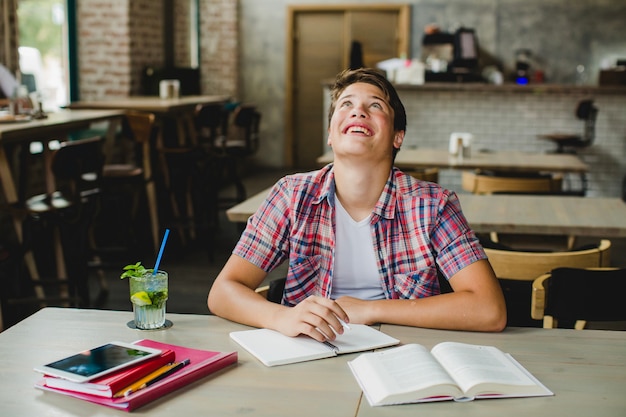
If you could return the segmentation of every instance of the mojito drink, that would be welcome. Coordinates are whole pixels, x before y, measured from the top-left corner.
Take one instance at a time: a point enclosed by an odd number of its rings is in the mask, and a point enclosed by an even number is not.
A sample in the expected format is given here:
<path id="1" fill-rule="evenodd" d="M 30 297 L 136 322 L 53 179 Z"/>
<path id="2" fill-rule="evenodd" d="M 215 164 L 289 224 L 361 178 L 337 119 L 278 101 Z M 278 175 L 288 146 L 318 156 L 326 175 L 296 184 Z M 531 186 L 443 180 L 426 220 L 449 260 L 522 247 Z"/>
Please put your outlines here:
<path id="1" fill-rule="evenodd" d="M 139 277 L 130 277 L 130 299 L 133 305 L 134 319 L 136 328 L 144 330 L 157 329 L 163 327 L 165 324 L 166 300 L 168 299 L 168 276 L 167 272 L 159 271 L 153 276 L 152 271 L 148 269 L 145 274 Z"/>

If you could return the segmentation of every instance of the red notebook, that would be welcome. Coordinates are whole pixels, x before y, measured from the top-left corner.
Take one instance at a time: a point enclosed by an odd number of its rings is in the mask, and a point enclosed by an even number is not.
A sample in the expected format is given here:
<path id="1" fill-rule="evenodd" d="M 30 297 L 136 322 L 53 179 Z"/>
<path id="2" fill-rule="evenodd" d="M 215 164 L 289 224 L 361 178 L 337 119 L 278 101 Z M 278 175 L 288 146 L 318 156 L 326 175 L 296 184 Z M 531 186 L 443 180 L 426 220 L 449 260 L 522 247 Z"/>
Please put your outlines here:
<path id="1" fill-rule="evenodd" d="M 34 384 L 36 388 L 61 394 L 114 408 L 130 411 L 159 398 L 188 384 L 237 362 L 238 358 L 237 352 L 224 352 L 195 349 L 145 339 L 134 343 L 140 345 L 165 350 L 171 350 L 175 353 L 175 361 L 190 360 L 190 364 L 156 383 L 122 398 L 109 398 L 75 391 L 56 388 L 47 385 L 45 378 Z"/>
<path id="2" fill-rule="evenodd" d="M 95 379 L 93 381 L 81 383 L 68 380 L 47 375 L 44 378 L 44 383 L 48 387 L 80 392 L 103 397 L 113 397 L 114 394 L 147 375 L 163 366 L 175 361 L 175 352 L 167 348 L 161 355 L 143 362 L 136 366 L 123 369 L 118 372 Z"/>

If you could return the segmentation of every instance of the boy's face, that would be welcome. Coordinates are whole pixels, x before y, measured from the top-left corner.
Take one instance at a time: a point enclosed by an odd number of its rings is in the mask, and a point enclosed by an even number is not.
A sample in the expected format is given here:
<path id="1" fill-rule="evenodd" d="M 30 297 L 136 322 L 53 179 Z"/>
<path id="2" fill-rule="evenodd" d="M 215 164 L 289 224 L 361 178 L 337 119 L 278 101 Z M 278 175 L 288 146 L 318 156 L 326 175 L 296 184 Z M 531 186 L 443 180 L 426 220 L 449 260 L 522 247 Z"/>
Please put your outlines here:
<path id="1" fill-rule="evenodd" d="M 400 148 L 404 135 L 403 131 L 394 132 L 394 111 L 380 89 L 372 84 L 359 82 L 346 87 L 337 100 L 334 112 L 330 120 L 328 142 L 336 156 L 366 156 L 372 158 L 387 158 L 392 159 L 393 148 Z"/>

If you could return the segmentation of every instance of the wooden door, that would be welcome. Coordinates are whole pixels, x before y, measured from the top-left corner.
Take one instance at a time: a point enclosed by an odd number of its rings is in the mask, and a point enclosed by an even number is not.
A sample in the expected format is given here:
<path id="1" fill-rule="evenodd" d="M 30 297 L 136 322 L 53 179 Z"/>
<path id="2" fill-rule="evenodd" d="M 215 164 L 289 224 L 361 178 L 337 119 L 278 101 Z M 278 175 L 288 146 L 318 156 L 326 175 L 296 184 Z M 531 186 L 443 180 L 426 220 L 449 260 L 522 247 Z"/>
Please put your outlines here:
<path id="1" fill-rule="evenodd" d="M 287 165 L 300 169 L 309 169 L 317 167 L 316 159 L 323 153 L 327 134 L 324 130 L 324 119 L 328 116 L 323 113 L 323 83 L 330 81 L 342 70 L 348 67 L 350 50 L 353 41 L 359 41 L 362 45 L 364 65 L 374 67 L 377 62 L 402 55 L 407 56 L 408 51 L 409 15 L 409 6 L 372 5 L 370 6 L 294 6 L 290 8 L 289 19 L 289 39 L 287 91 L 287 116 L 285 144 L 286 148 Z"/>
<path id="2" fill-rule="evenodd" d="M 328 12 L 330 13 L 309 13 L 299 15 L 296 23 L 297 41 L 294 50 L 294 59 L 297 69 L 295 73 L 292 92 L 293 96 L 293 113 L 292 148 L 287 150 L 287 155 L 291 154 L 293 159 L 293 166 L 304 169 L 315 167 L 315 158 L 322 154 L 322 139 L 325 135 L 322 123 L 322 113 L 323 105 L 322 84 L 323 80 L 332 79 L 343 67 L 342 59 L 344 46 L 344 18 L 342 13 Z"/>

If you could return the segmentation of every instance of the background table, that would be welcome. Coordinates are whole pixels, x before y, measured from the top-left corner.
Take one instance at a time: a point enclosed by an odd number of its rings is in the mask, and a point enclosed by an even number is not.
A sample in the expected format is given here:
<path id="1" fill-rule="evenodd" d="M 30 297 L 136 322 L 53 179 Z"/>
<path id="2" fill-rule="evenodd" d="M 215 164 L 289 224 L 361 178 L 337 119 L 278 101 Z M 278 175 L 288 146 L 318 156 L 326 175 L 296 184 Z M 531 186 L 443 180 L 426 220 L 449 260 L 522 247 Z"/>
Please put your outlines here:
<path id="1" fill-rule="evenodd" d="M 542 172 L 585 173 L 589 171 L 589 167 L 578 156 L 570 154 L 529 153 L 518 151 L 506 151 L 472 152 L 470 157 L 460 158 L 452 155 L 445 149 L 418 148 L 416 149 L 403 149 L 397 154 L 394 165 L 400 168 L 427 168 L 432 167 L 454 169 L 480 169 L 497 171 L 520 172 Z M 333 161 L 333 154 L 331 150 L 318 158 L 317 163 L 326 164 Z"/>
<path id="2" fill-rule="evenodd" d="M 462 209 L 472 229 L 479 234 L 492 232 L 507 233 L 587 236 L 608 238 L 615 237 L 626 237 L 626 204 L 620 198 L 606 198 L 563 196 L 502 195 L 486 195 L 458 194 Z M 268 188 L 225 211 L 229 220 L 235 222 L 245 222 L 258 208 L 270 192 Z"/>
<path id="3" fill-rule="evenodd" d="M 39 378 L 33 367 L 85 348 L 116 340 L 129 342 L 144 338 L 209 350 L 239 351 L 239 363 L 181 389 L 137 410 L 134 414 L 156 416 L 219 416 L 236 415 L 271 416 L 383 416 L 448 415 L 460 413 L 466 416 L 618 416 L 626 414 L 626 398 L 623 394 L 626 383 L 626 332 L 527 328 L 507 328 L 503 333 L 454 332 L 385 325 L 380 326 L 382 331 L 407 343 L 420 343 L 430 348 L 439 342 L 448 341 L 492 345 L 512 354 L 519 362 L 555 393 L 554 397 L 480 400 L 469 403 L 448 402 L 382 407 L 370 407 L 345 363 L 359 354 L 344 355 L 334 358 L 269 368 L 263 365 L 228 337 L 229 332 L 248 328 L 214 316 L 167 314 L 174 326 L 164 331 L 141 331 L 128 328 L 125 324 L 132 319 L 132 312 L 46 308 L 0 334 L 0 410 L 3 415 L 14 417 L 85 416 L 97 417 L 129 414 L 120 411 L 35 389 L 33 385 Z"/>
<path id="4" fill-rule="evenodd" d="M 537 234 L 550 235 L 570 235 L 608 238 L 617 237 L 626 237 L 626 203 L 618 198 L 562 196 L 508 195 L 486 195 L 458 194 L 462 209 L 472 228 L 479 233 L 494 231 L 501 233 Z"/>
<path id="5" fill-rule="evenodd" d="M 140 111 L 154 113 L 160 118 L 167 117 L 176 119 L 178 139 L 182 145 L 187 137 L 191 142 L 195 142 L 195 129 L 194 118 L 196 106 L 201 104 L 224 103 L 228 101 L 231 97 L 224 95 L 196 95 L 176 98 L 163 99 L 157 96 L 133 96 L 121 98 L 79 101 L 71 103 L 69 107 L 73 109 L 116 109 Z"/>

